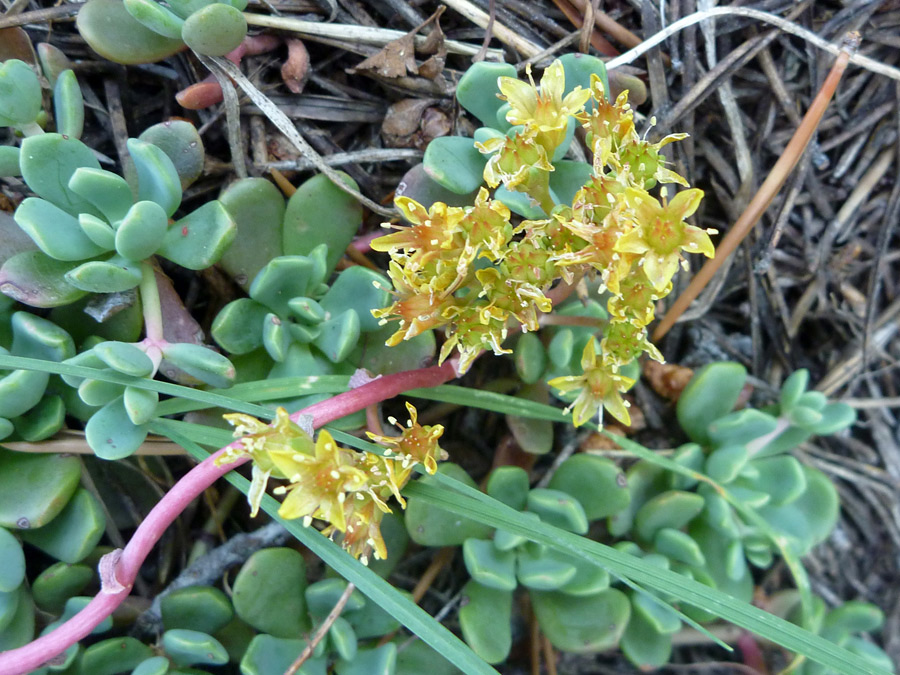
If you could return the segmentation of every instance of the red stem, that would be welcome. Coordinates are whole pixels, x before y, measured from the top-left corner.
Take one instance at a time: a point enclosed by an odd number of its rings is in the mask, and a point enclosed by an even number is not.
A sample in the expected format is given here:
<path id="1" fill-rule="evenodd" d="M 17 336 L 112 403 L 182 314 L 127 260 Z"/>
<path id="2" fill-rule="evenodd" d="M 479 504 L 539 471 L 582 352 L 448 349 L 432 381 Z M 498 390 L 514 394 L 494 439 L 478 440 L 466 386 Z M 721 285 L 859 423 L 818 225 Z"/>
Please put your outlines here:
<path id="1" fill-rule="evenodd" d="M 234 445 L 234 442 L 203 460 L 176 483 L 144 519 L 125 548 L 106 555 L 101 562 L 101 591 L 83 610 L 51 632 L 22 647 L 0 653 L 0 675 L 21 675 L 36 669 L 61 654 L 69 647 L 85 637 L 120 605 L 129 594 L 142 564 L 163 533 L 194 499 L 230 470 L 244 463 L 247 459 L 221 466 L 215 466 L 215 458 Z M 385 376 L 327 400 L 313 405 L 291 416 L 296 419 L 303 414 L 314 416 L 314 426 L 318 427 L 411 389 L 437 386 L 457 377 L 453 363 L 448 362 L 441 366 L 414 370 Z"/>

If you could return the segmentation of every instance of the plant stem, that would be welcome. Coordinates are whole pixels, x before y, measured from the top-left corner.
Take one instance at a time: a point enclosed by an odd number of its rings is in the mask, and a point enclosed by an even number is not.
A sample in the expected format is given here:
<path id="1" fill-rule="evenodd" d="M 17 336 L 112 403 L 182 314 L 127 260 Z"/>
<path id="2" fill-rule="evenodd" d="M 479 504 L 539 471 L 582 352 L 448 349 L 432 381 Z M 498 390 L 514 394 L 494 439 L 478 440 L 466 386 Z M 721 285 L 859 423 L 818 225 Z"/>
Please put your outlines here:
<path id="1" fill-rule="evenodd" d="M 146 338 L 155 342 L 163 342 L 163 325 L 160 299 L 155 272 L 151 263 L 144 261 L 141 265 L 142 276 L 139 288 L 145 327 Z"/>
<path id="2" fill-rule="evenodd" d="M 811 104 L 800 125 L 753 199 L 720 243 L 715 257 L 707 261 L 685 290 L 676 300 L 653 332 L 652 339 L 657 342 L 665 335 L 713 277 L 726 260 L 755 225 L 771 203 L 803 154 L 830 102 L 849 61 L 851 53 L 856 51 L 859 34 L 845 39 L 842 49 L 820 90 Z"/>
<path id="3" fill-rule="evenodd" d="M 340 615 L 356 587 L 353 583 L 348 583 L 342 594 L 334 606 L 301 653 L 285 672 L 284 675 L 294 675 L 310 656 L 318 645 L 326 635 L 328 631 Z"/>
<path id="4" fill-rule="evenodd" d="M 21 675 L 39 668 L 88 635 L 127 598 L 144 561 L 169 525 L 205 490 L 229 471 L 246 462 L 248 457 L 222 466 L 215 465 L 215 459 L 232 447 L 240 447 L 236 441 L 206 458 L 180 479 L 143 520 L 124 550 L 116 550 L 101 559 L 101 591 L 82 611 L 52 631 L 19 648 L 0 653 L 0 672 L 4 675 Z M 455 366 L 449 361 L 442 366 L 413 370 L 385 376 L 291 415 L 295 419 L 304 414 L 314 416 L 314 426 L 318 427 L 411 389 L 438 386 L 456 377 Z"/>

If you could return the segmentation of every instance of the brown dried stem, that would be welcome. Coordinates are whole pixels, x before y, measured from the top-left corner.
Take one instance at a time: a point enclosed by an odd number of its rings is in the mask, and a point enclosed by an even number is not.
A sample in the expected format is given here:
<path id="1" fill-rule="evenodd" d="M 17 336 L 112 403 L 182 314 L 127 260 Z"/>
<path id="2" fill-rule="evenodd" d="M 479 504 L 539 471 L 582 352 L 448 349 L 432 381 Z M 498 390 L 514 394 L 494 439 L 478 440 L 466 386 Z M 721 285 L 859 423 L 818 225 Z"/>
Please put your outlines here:
<path id="1" fill-rule="evenodd" d="M 842 50 L 794 135 L 750 203 L 718 246 L 716 257 L 707 261 L 685 290 L 677 299 L 653 332 L 653 340 L 657 341 L 665 335 L 710 281 L 725 261 L 743 240 L 772 202 L 807 147 L 826 110 L 849 61 L 851 53 L 858 46 L 859 34 L 851 34 L 843 41 Z"/>

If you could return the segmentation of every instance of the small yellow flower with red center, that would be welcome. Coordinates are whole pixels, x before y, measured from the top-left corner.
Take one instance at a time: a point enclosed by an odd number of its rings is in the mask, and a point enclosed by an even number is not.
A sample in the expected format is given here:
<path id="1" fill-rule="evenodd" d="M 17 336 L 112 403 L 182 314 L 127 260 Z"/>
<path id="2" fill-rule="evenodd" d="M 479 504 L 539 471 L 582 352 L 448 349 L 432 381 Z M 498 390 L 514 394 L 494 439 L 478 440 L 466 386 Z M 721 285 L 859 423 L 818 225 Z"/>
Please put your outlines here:
<path id="1" fill-rule="evenodd" d="M 564 393 L 574 391 L 579 391 L 577 398 L 567 409 L 572 411 L 574 426 L 580 426 L 598 414 L 601 408 L 605 408 L 616 419 L 627 426 L 631 424 L 628 409 L 628 403 L 622 399 L 622 392 L 628 390 L 635 381 L 618 373 L 612 365 L 598 360 L 594 340 L 589 340 L 583 351 L 581 364 L 583 373 L 577 376 L 558 377 L 547 383 Z"/>
<path id="2" fill-rule="evenodd" d="M 703 196 L 703 190 L 691 189 L 680 192 L 670 202 L 663 197 L 662 204 L 646 192 L 638 189 L 628 189 L 626 196 L 635 214 L 636 228 L 618 240 L 616 251 L 641 255 L 642 268 L 651 284 L 659 291 L 665 289 L 676 272 L 682 259 L 681 251 L 700 253 L 712 258 L 716 251 L 709 235 L 714 234 L 716 230 L 705 230 L 688 224 L 684 221 L 696 211 Z"/>
<path id="3" fill-rule="evenodd" d="M 594 169 L 598 172 L 610 162 L 611 155 L 618 152 L 620 147 L 635 134 L 633 115 L 629 104 L 627 91 L 620 93 L 612 104 L 608 101 L 603 83 L 599 76 L 592 74 L 591 79 L 590 92 L 594 102 L 592 111 L 579 113 L 578 118 L 587 132 L 587 141 L 594 155 Z"/>
<path id="4" fill-rule="evenodd" d="M 399 437 L 379 435 L 367 432 L 367 436 L 372 440 L 387 448 L 384 454 L 385 461 L 389 460 L 395 464 L 399 464 L 399 469 L 405 473 L 396 472 L 396 475 L 401 476 L 396 482 L 398 489 L 405 485 L 412 469 L 417 464 L 422 464 L 429 474 L 434 474 L 437 469 L 437 462 L 447 459 L 448 455 L 438 444 L 438 439 L 443 435 L 444 429 L 443 425 L 423 426 L 417 423 L 417 409 L 407 401 L 406 406 L 410 418 L 405 427 L 399 424 L 392 417 L 390 421 L 402 431 Z"/>
<path id="5" fill-rule="evenodd" d="M 416 261 L 421 265 L 425 264 L 435 257 L 439 257 L 449 249 L 461 247 L 462 241 L 458 236 L 460 222 L 465 214 L 464 208 L 450 207 L 441 202 L 437 202 L 427 209 L 413 199 L 406 197 L 397 197 L 394 202 L 412 226 L 388 224 L 387 226 L 399 231 L 374 239 L 371 243 L 371 249 L 387 253 L 401 248 L 408 253 L 415 253 Z"/>
<path id="6" fill-rule="evenodd" d="M 512 237 L 512 227 L 510 223 L 510 210 L 501 201 L 490 199 L 488 190 L 482 187 L 476 197 L 474 208 L 467 209 L 464 217 L 460 223 L 460 228 L 466 235 L 463 253 L 457 266 L 467 268 L 476 257 L 482 257 L 492 261 L 498 260 L 503 254 L 504 249 Z M 460 274 L 466 270 L 460 269 Z"/>
<path id="7" fill-rule="evenodd" d="M 420 276 L 392 260 L 389 266 L 389 274 L 395 289 L 394 294 L 398 299 L 388 307 L 371 311 L 373 316 L 385 323 L 392 319 L 399 319 L 399 329 L 385 342 L 389 346 L 394 346 L 427 330 L 446 324 L 446 312 L 456 304 L 456 299 L 452 296 L 429 287 L 423 283 L 419 287 Z"/>
<path id="8" fill-rule="evenodd" d="M 340 448 L 328 432 L 321 430 L 316 441 L 314 455 L 298 454 L 293 457 L 301 465 L 296 474 L 288 477 L 290 485 L 276 488 L 276 494 L 289 493 L 279 510 L 279 515 L 287 519 L 303 518 L 308 516 L 328 521 L 342 532 L 346 529 L 344 502 L 353 497 L 352 493 L 366 489 L 370 478 L 358 465 L 359 453 Z"/>

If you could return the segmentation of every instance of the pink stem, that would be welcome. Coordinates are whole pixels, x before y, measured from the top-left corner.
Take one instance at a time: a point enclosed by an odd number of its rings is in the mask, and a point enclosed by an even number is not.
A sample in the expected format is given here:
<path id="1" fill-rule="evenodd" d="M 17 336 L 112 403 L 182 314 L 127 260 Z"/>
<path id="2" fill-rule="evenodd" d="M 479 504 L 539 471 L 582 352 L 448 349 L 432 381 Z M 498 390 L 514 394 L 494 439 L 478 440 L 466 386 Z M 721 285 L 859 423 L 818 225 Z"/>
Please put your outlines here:
<path id="1" fill-rule="evenodd" d="M 22 647 L 0 653 L 0 675 L 21 675 L 39 668 L 85 637 L 120 605 L 129 594 L 142 564 L 163 533 L 194 499 L 230 470 L 244 463 L 247 459 L 221 466 L 215 466 L 215 458 L 233 446 L 235 442 L 206 458 L 179 480 L 142 521 L 125 548 L 104 556 L 100 563 L 101 591 L 82 611 L 52 631 Z M 453 364 L 448 362 L 441 366 L 414 370 L 385 376 L 296 413 L 292 417 L 296 418 L 303 414 L 313 415 L 314 426 L 318 427 L 411 389 L 437 386 L 454 378 L 456 374 Z"/>
<path id="2" fill-rule="evenodd" d="M 384 231 L 377 230 L 370 233 L 356 237 L 350 244 L 355 249 L 360 252 L 365 253 L 371 250 L 371 244 L 372 240 L 385 235 Z"/>

